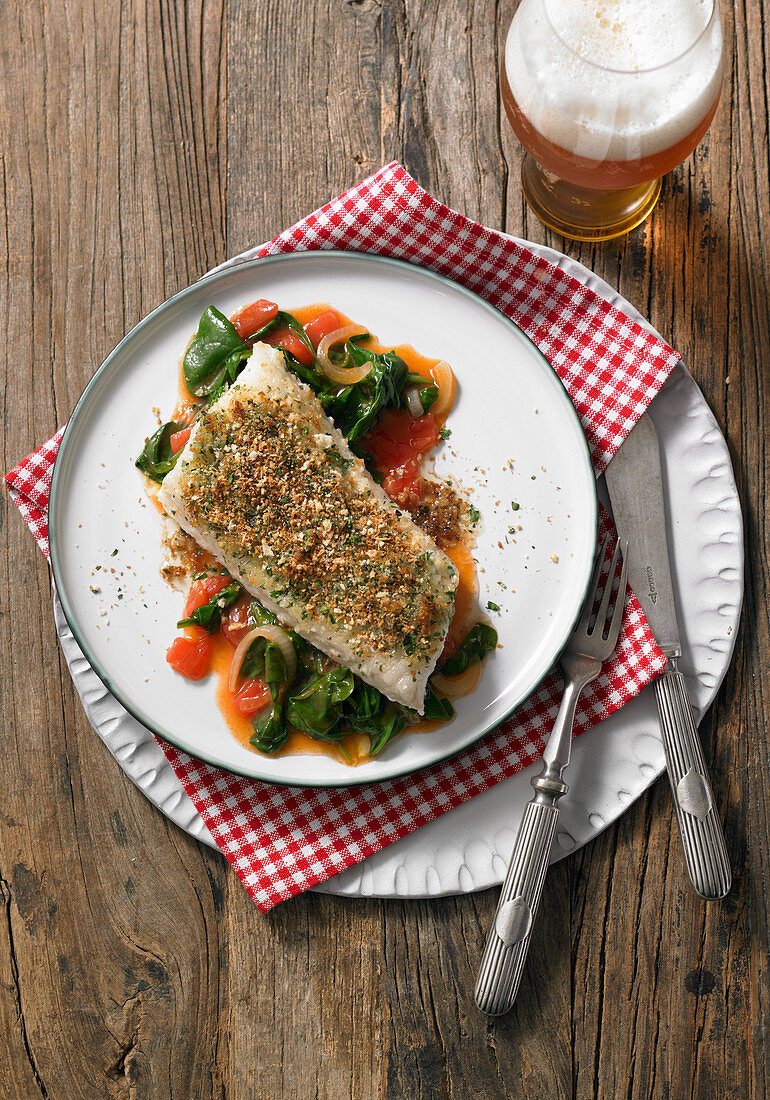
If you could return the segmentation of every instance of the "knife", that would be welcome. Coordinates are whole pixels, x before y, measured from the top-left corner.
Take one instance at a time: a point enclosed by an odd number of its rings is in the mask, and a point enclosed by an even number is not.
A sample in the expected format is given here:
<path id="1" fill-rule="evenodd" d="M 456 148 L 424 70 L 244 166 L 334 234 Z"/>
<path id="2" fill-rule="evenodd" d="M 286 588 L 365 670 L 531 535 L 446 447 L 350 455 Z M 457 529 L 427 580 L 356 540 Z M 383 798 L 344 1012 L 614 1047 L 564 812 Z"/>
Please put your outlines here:
<path id="1" fill-rule="evenodd" d="M 681 650 L 668 547 L 659 444 L 656 429 L 648 414 L 643 414 L 604 472 L 619 536 L 628 546 L 628 582 L 637 596 L 660 649 L 668 659 L 664 672 L 655 682 L 655 691 L 668 771 L 687 868 L 694 889 L 704 899 L 713 900 L 726 896 L 731 884 L 731 873 L 724 838 L 684 678 L 676 666 Z"/>

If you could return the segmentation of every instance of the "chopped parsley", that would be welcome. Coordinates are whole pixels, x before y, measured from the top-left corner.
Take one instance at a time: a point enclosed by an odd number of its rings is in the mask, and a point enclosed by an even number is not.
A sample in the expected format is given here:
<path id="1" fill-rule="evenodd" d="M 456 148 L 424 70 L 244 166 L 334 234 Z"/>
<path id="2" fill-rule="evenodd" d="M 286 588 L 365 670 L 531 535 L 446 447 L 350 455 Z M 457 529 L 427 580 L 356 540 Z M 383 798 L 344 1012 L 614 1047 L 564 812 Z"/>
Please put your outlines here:
<path id="1" fill-rule="evenodd" d="M 492 611 L 499 612 L 500 610 L 500 606 L 492 601 L 488 601 L 486 605 L 487 609 Z"/>
<path id="2" fill-rule="evenodd" d="M 439 431 L 439 435 L 440 439 L 445 440 L 449 439 L 451 436 L 451 430 L 442 427 Z"/>
<path id="3" fill-rule="evenodd" d="M 469 514 L 472 524 L 476 525 L 480 518 L 480 512 L 471 504 L 469 507 Z"/>
<path id="4" fill-rule="evenodd" d="M 511 507 L 513 511 L 518 511 L 520 507 L 519 503 L 514 501 L 511 502 Z"/>

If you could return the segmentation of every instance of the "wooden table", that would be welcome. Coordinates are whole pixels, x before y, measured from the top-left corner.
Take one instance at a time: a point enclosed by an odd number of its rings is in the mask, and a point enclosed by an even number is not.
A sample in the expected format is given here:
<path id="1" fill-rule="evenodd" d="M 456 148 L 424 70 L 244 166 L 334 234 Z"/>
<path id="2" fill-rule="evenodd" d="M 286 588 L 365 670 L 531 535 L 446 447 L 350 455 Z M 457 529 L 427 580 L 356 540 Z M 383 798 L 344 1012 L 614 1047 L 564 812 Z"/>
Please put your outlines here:
<path id="1" fill-rule="evenodd" d="M 473 979 L 497 892 L 433 901 L 354 901 L 305 895 L 261 917 L 224 861 L 168 823 L 126 779 L 84 719 L 55 638 L 48 567 L 3 493 L 4 596 L 0 613 L 3 756 L 0 807 L 0 1096 L 4 1098 L 361 1098 L 758 1098 L 770 1094 L 768 669 L 767 422 L 769 216 L 765 4 L 722 5 L 727 38 L 734 43 L 717 120 L 691 160 L 669 176 L 653 219 L 626 239 L 596 248 L 569 244 L 545 232 L 521 201 L 518 146 L 502 117 L 495 83 L 501 44 L 515 5 L 432 0 L 189 1 L 6 0 L 0 7 L 2 206 L 4 398 L 3 469 L 54 432 L 107 352 L 149 310 L 226 257 L 269 236 L 395 156 L 438 197 L 472 217 L 574 255 L 623 292 L 683 354 L 728 437 L 745 514 L 748 556 L 745 612 L 732 667 L 702 730 L 734 866 L 734 889 L 723 904 L 703 905 L 686 884 L 668 785 L 663 778 L 599 839 L 552 870 L 517 1008 L 506 1018 L 488 1022 L 472 1006 Z"/>

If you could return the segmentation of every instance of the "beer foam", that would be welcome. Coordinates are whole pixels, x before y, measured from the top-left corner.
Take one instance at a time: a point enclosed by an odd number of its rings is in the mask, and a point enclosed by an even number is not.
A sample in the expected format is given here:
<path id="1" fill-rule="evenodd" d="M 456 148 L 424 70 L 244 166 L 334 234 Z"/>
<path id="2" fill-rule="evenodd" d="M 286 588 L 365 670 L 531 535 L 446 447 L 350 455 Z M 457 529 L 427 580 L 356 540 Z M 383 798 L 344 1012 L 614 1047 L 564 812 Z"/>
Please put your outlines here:
<path id="1" fill-rule="evenodd" d="M 717 96 L 721 83 L 722 36 L 718 16 L 710 23 L 713 0 L 522 0 L 509 32 L 505 52 L 505 71 L 514 99 L 533 126 L 547 139 L 571 153 L 598 160 L 631 160 L 660 153 L 688 136 L 707 114 Z"/>

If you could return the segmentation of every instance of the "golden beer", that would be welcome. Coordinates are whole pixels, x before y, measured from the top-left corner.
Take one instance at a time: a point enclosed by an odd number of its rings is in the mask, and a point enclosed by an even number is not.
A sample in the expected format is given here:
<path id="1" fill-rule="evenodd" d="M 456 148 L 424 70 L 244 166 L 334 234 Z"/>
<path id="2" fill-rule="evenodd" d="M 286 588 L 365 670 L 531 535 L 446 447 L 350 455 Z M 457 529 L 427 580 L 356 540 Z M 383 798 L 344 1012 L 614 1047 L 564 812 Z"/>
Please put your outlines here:
<path id="1" fill-rule="evenodd" d="M 505 111 L 526 153 L 522 166 L 523 193 L 540 220 L 566 237 L 584 240 L 608 239 L 631 230 L 648 216 L 660 194 L 660 177 L 688 157 L 707 130 L 717 108 L 722 80 L 722 34 L 716 2 L 707 0 L 522 0 L 509 32 L 501 68 L 501 91 Z"/>

